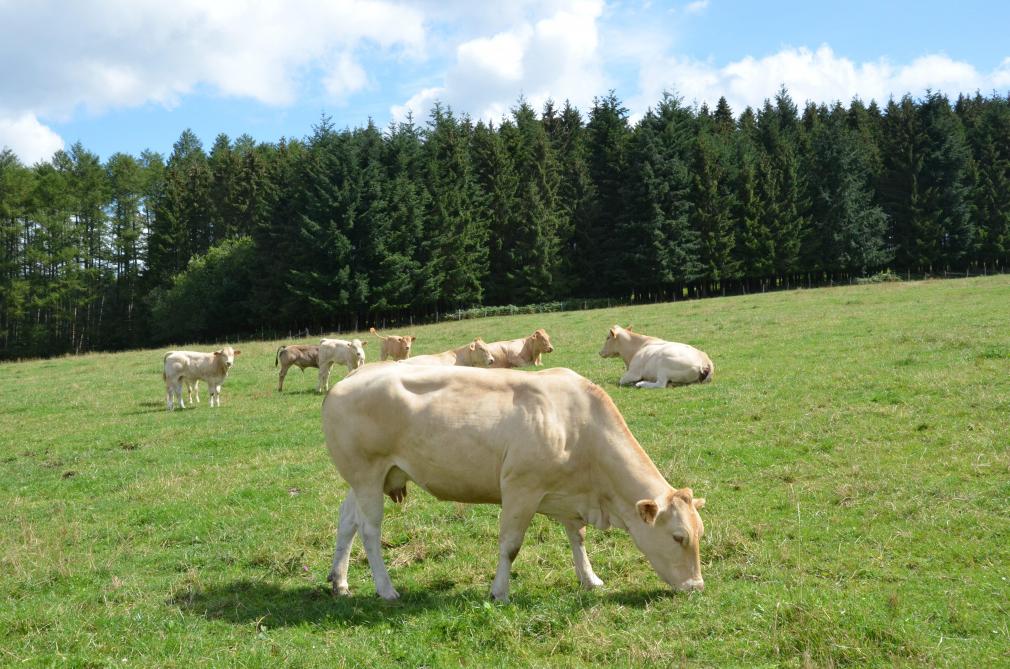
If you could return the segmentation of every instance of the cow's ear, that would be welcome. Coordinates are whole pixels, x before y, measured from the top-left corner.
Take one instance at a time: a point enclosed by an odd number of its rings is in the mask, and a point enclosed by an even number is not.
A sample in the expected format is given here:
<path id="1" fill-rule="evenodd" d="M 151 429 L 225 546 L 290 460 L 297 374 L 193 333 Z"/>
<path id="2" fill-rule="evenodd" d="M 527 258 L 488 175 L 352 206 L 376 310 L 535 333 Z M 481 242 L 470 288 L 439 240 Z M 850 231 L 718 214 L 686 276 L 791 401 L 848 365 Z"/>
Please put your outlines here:
<path id="1" fill-rule="evenodd" d="M 616 332 L 615 328 L 611 328 L 609 332 L 609 337 L 611 338 L 615 338 L 616 336 Z"/>
<path id="2" fill-rule="evenodd" d="M 641 518 L 646 524 L 651 526 L 655 524 L 655 521 L 660 511 L 658 503 L 654 500 L 650 499 L 644 499 L 637 502 L 636 508 Z"/>
<path id="3" fill-rule="evenodd" d="M 361 341 L 360 344 L 362 347 L 367 346 L 369 342 L 367 341 Z"/>
<path id="4" fill-rule="evenodd" d="M 698 510 L 702 509 L 705 505 L 706 501 L 705 498 L 695 498 L 693 501 L 694 509 Z"/>
<path id="5" fill-rule="evenodd" d="M 633 331 L 633 329 L 632 325 L 629 324 L 625 329 L 628 331 Z"/>
<path id="6" fill-rule="evenodd" d="M 474 351 L 476 348 L 476 339 L 475 341 L 470 343 L 469 346 L 469 350 Z"/>
<path id="7" fill-rule="evenodd" d="M 238 355 L 241 354 L 241 350 L 234 350 L 234 355 Z"/>
<path id="8" fill-rule="evenodd" d="M 408 336 L 407 339 L 412 342 L 416 340 L 416 337 L 411 335 L 412 336 Z"/>
<path id="9" fill-rule="evenodd" d="M 214 355 L 219 356 L 223 356 L 224 354 L 223 350 L 219 350 L 214 352 Z"/>

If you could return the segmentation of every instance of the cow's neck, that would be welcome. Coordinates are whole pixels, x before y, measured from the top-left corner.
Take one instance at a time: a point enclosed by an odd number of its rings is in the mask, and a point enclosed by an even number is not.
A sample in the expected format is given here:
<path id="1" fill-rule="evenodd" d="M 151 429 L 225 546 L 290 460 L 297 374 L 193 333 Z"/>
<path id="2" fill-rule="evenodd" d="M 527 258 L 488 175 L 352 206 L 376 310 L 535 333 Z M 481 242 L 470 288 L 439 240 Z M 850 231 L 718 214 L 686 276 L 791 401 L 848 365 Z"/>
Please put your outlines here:
<path id="1" fill-rule="evenodd" d="M 610 424 L 601 436 L 605 440 L 599 444 L 595 460 L 601 509 L 606 514 L 617 517 L 623 522 L 619 523 L 612 518 L 610 522 L 616 525 L 626 527 L 637 518 L 636 502 L 643 499 L 656 499 L 669 491 L 671 487 L 631 433 L 615 408 L 614 412 L 616 420 L 606 421 Z"/>
<path id="2" fill-rule="evenodd" d="M 649 336 L 627 331 L 624 331 L 621 335 L 619 342 L 619 352 L 627 367 L 635 355 L 646 343 L 655 338 Z"/>

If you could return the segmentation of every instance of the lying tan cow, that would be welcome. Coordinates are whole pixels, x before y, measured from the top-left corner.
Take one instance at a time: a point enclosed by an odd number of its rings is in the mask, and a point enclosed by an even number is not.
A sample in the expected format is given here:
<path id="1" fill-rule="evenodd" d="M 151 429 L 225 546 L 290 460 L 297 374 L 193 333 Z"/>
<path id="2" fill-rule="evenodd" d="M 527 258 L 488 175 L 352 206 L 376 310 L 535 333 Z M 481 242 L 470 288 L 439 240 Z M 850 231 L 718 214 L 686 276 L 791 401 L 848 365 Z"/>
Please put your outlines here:
<path id="1" fill-rule="evenodd" d="M 472 343 L 450 350 L 435 354 L 429 354 L 417 356 L 400 361 L 401 364 L 414 365 L 444 365 L 482 367 L 489 367 L 493 365 L 494 359 L 486 343 L 479 336 Z"/>
<path id="2" fill-rule="evenodd" d="M 711 382 L 714 371 L 714 365 L 707 354 L 689 345 L 665 340 L 632 332 L 630 327 L 626 329 L 616 325 L 611 328 L 600 354 L 603 358 L 621 356 L 626 366 L 626 371 L 619 381 L 620 386 L 634 384 L 640 388 L 665 388 L 668 384 L 681 385 Z"/>
<path id="3" fill-rule="evenodd" d="M 384 361 L 390 358 L 393 360 L 402 360 L 410 357 L 411 349 L 413 343 L 417 337 L 411 335 L 407 336 L 401 336 L 391 335 L 385 336 L 379 335 L 373 326 L 369 332 L 381 340 L 382 344 L 380 356 L 380 360 Z"/>
<path id="4" fill-rule="evenodd" d="M 311 367 L 319 368 L 319 345 L 289 345 L 279 347 L 275 355 L 275 367 L 280 366 L 279 374 L 278 391 L 283 391 L 283 383 L 290 366 L 296 366 L 304 372 L 305 368 Z"/>
<path id="5" fill-rule="evenodd" d="M 336 363 L 344 364 L 350 373 L 365 363 L 364 347 L 369 343 L 356 338 L 352 340 L 334 339 L 321 339 L 318 349 L 318 364 L 319 370 L 317 392 L 325 392 L 329 387 L 328 383 L 331 367 Z"/>
<path id="6" fill-rule="evenodd" d="M 506 341 L 492 342 L 487 345 L 494 359 L 492 367 L 501 368 L 523 367 L 533 365 L 538 366 L 542 365 L 541 355 L 545 353 L 550 353 L 554 350 L 549 337 L 545 330 L 540 328 L 528 337 Z"/>
<path id="7" fill-rule="evenodd" d="M 207 383 L 210 394 L 210 407 L 220 406 L 220 387 L 234 363 L 234 358 L 242 352 L 226 345 L 220 350 L 211 353 L 187 351 L 173 351 L 165 354 L 163 358 L 164 366 L 163 376 L 166 386 L 166 402 L 168 410 L 173 410 L 176 398 L 180 408 L 185 408 L 182 396 L 182 389 L 184 382 L 190 390 L 200 379 Z"/>
<path id="8" fill-rule="evenodd" d="M 400 363 L 363 367 L 334 387 L 323 401 L 322 422 L 331 459 L 351 489 L 341 507 L 330 580 L 335 594 L 349 594 L 347 574 L 351 543 L 356 532 L 361 535 L 378 594 L 385 599 L 398 598 L 381 556 L 380 531 L 386 494 L 396 501 L 403 500 L 410 480 L 439 499 L 501 505 L 498 567 L 491 591 L 495 600 L 508 600 L 510 570 L 534 514 L 540 512 L 563 524 L 570 542 L 576 574 L 583 587 L 591 589 L 603 584 L 593 571 L 584 547 L 585 525 L 626 529 L 661 578 L 678 591 L 703 589 L 699 548 L 704 526 L 697 511 L 705 504 L 689 488 L 673 489 L 635 439 L 607 393 L 571 370 L 558 368 L 537 372 L 413 366 Z"/>

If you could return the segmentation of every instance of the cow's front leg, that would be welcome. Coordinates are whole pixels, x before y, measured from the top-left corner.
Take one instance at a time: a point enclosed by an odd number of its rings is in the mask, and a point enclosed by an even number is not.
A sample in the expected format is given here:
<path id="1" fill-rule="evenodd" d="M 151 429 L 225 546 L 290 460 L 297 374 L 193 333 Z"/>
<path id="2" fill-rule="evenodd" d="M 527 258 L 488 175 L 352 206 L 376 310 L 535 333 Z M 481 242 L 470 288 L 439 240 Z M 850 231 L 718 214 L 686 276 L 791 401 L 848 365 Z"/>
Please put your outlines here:
<path id="1" fill-rule="evenodd" d="M 640 380 L 642 375 L 629 369 L 623 374 L 619 380 L 619 385 L 630 385 L 634 384 Z"/>
<path id="2" fill-rule="evenodd" d="M 332 363 L 331 361 L 327 363 L 321 363 L 319 368 L 317 388 L 317 392 L 322 393 L 326 392 L 328 389 L 328 380 Z"/>
<path id="3" fill-rule="evenodd" d="M 666 388 L 668 381 L 668 376 L 664 373 L 658 373 L 655 383 L 644 380 L 638 381 L 635 385 L 639 388 L 650 388 L 654 389 L 661 388 Z"/>
<path id="4" fill-rule="evenodd" d="M 597 576 L 593 570 L 585 550 L 585 525 L 577 521 L 563 521 L 564 526 L 571 546 L 574 566 L 578 579 L 583 588 L 590 590 L 602 586 L 603 582 Z"/>
<path id="5" fill-rule="evenodd" d="M 347 577 L 351 547 L 355 533 L 358 529 L 357 506 L 353 491 L 350 491 L 342 504 L 340 509 L 334 556 L 328 579 L 332 584 L 333 595 L 350 595 Z"/>
<path id="6" fill-rule="evenodd" d="M 507 602 L 509 598 L 510 575 L 511 567 L 521 547 L 525 533 L 539 505 L 539 498 L 528 494 L 516 493 L 509 493 L 503 490 L 499 533 L 499 559 L 495 578 L 492 585 L 491 594 L 493 599 L 500 602 Z"/>
<path id="7" fill-rule="evenodd" d="M 185 409 L 185 404 L 183 400 L 183 390 L 181 378 L 178 382 L 173 384 L 172 392 L 177 401 L 179 408 Z"/>
<path id="8" fill-rule="evenodd" d="M 394 588 L 383 560 L 381 550 L 381 525 L 384 507 L 384 497 L 380 480 L 377 486 L 370 486 L 366 489 L 356 489 L 353 494 L 357 504 L 357 511 L 358 527 L 372 573 L 377 593 L 382 598 L 388 600 L 395 600 L 400 596 Z"/>

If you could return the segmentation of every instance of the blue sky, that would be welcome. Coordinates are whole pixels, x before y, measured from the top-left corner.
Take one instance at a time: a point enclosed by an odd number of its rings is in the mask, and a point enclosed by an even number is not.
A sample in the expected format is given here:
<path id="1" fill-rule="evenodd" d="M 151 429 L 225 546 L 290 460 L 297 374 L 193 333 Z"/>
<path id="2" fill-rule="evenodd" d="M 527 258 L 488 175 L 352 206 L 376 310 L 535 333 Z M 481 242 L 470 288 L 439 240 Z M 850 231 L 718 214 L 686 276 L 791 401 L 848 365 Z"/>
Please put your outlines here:
<path id="1" fill-rule="evenodd" d="M 10 147 L 29 165 L 76 141 L 105 158 L 117 151 L 137 154 L 148 148 L 167 154 L 183 129 L 192 128 L 208 147 L 218 133 L 249 134 L 261 142 L 307 135 L 324 112 L 340 127 L 402 119 L 409 110 L 422 120 L 437 99 L 477 118 L 500 119 L 522 94 L 537 107 L 548 98 L 571 100 L 586 111 L 594 97 L 614 88 L 636 119 L 668 89 L 698 104 L 726 96 L 736 112 L 759 103 L 784 83 L 798 102 L 886 98 L 907 92 L 921 96 L 927 88 L 949 92 L 1010 92 L 1010 48 L 1004 34 L 1010 23 L 1010 2 L 752 2 L 721 0 L 647 1 L 543 0 L 502 3 L 454 0 L 290 0 L 282 2 L 111 0 L 88 3 L 0 0 L 0 145 Z"/>

